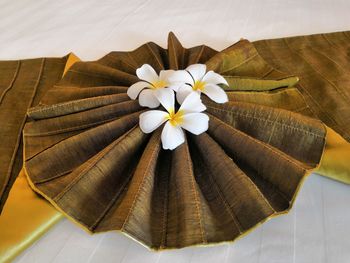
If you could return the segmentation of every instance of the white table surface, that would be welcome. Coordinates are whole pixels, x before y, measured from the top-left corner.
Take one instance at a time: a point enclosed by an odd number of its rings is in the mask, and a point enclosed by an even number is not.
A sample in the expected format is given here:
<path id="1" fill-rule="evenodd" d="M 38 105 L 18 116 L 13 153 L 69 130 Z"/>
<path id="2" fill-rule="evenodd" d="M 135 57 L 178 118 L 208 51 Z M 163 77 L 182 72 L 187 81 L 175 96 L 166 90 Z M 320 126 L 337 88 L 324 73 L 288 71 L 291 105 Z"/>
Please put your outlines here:
<path id="1" fill-rule="evenodd" d="M 251 40 L 345 30 L 350 30 L 350 0 L 344 0 L 220 0 L 183 0 L 179 1 L 157 0 L 111 0 L 107 1 L 97 0 L 74 1 L 66 0 L 59 1 L 39 0 L 0 0 L 0 60 L 26 58 L 45 56 L 62 56 L 72 51 L 84 60 L 94 60 L 113 50 L 131 50 L 148 41 L 153 41 L 165 47 L 168 32 L 173 30 L 185 47 L 206 43 L 219 51 L 243 37 Z M 17 258 L 16 262 L 26 263 L 35 262 L 129 262 L 164 262 L 168 263 L 195 262 L 216 262 L 273 263 L 303 262 L 308 263 L 331 262 L 350 263 L 350 187 L 312 174 L 306 181 L 298 197 L 295 205 L 289 214 L 272 219 L 245 237 L 234 243 L 205 248 L 189 248 L 159 252 L 150 252 L 139 244 L 116 232 L 105 233 L 91 236 L 67 220 L 63 220 L 38 241 Z"/>

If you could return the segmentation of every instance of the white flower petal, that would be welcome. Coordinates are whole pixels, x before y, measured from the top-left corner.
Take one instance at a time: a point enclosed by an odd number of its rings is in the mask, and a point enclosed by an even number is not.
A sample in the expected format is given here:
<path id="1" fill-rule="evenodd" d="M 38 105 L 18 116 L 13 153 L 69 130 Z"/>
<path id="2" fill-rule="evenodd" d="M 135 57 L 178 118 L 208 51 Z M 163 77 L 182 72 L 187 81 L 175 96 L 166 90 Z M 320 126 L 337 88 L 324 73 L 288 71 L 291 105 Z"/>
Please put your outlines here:
<path id="1" fill-rule="evenodd" d="M 158 81 L 159 78 L 158 75 L 154 69 L 148 64 L 145 64 L 136 70 L 136 74 L 139 79 L 144 80 L 151 83 Z"/>
<path id="2" fill-rule="evenodd" d="M 139 121 L 140 129 L 145 133 L 149 133 L 155 130 L 167 120 L 168 113 L 164 111 L 156 110 L 151 110 L 143 113 L 139 115 Z"/>
<path id="3" fill-rule="evenodd" d="M 183 110 L 185 113 L 190 113 L 201 112 L 205 110 L 206 109 L 205 105 L 201 101 L 199 93 L 195 92 L 191 92 L 185 99 L 181 105 L 179 110 Z"/>
<path id="4" fill-rule="evenodd" d="M 135 100 L 141 91 L 145 88 L 151 87 L 150 86 L 150 84 L 146 82 L 142 81 L 139 81 L 129 87 L 127 91 L 127 95 L 132 99 Z"/>
<path id="5" fill-rule="evenodd" d="M 168 83 L 170 82 L 169 79 L 175 72 L 174 70 L 161 70 L 159 76 L 159 80 L 162 80 Z"/>
<path id="6" fill-rule="evenodd" d="M 228 86 L 228 84 L 224 77 L 219 74 L 215 73 L 214 71 L 210 71 L 206 73 L 202 80 L 202 81 L 207 83 L 210 84 L 224 84 Z"/>
<path id="7" fill-rule="evenodd" d="M 176 92 L 177 92 L 180 86 L 184 84 L 179 85 L 177 84 L 172 84 L 174 85 L 169 85 L 168 88 L 174 90 Z"/>
<path id="8" fill-rule="evenodd" d="M 181 85 L 177 91 L 176 96 L 176 97 L 179 104 L 182 104 L 186 97 L 192 92 L 195 92 L 192 89 L 192 87 L 188 85 L 184 84 L 182 86 Z"/>
<path id="9" fill-rule="evenodd" d="M 155 95 L 155 91 L 151 89 L 145 89 L 147 90 L 142 90 L 139 96 L 139 104 L 144 107 L 155 108 L 160 106 L 160 102 L 158 100 Z"/>
<path id="10" fill-rule="evenodd" d="M 203 113 L 188 113 L 183 116 L 183 122 L 181 123 L 181 127 L 186 130 L 196 135 L 198 135 L 208 130 L 209 124 L 209 116 Z"/>
<path id="11" fill-rule="evenodd" d="M 188 83 L 192 85 L 194 84 L 193 78 L 191 76 L 186 70 L 178 70 L 174 72 L 169 78 L 170 85 L 181 85 L 185 83 Z"/>
<path id="12" fill-rule="evenodd" d="M 198 135 L 206 131 L 208 128 L 209 117 L 206 114 L 202 113 L 188 113 L 190 114 L 185 114 L 183 117 L 183 122 L 181 125 L 181 127 L 196 135 Z"/>
<path id="13" fill-rule="evenodd" d="M 194 64 L 187 67 L 186 70 L 189 71 L 192 76 L 195 80 L 201 80 L 205 74 L 206 72 L 206 65 L 204 64 Z"/>
<path id="14" fill-rule="evenodd" d="M 168 112 L 176 110 L 175 109 L 175 98 L 174 92 L 172 89 L 166 88 L 163 88 L 155 90 L 155 95 L 158 100 L 162 105 Z"/>
<path id="15" fill-rule="evenodd" d="M 169 122 L 167 122 L 164 127 L 161 136 L 161 138 L 163 149 L 168 149 L 172 150 L 179 146 L 181 144 L 185 142 L 185 135 L 181 127 L 179 126 L 174 126 Z"/>
<path id="16" fill-rule="evenodd" d="M 208 96 L 209 98 L 217 103 L 224 103 L 228 101 L 228 97 L 225 91 L 220 87 L 216 85 L 212 84 L 209 84 L 205 85 L 204 89 L 202 92 Z"/>

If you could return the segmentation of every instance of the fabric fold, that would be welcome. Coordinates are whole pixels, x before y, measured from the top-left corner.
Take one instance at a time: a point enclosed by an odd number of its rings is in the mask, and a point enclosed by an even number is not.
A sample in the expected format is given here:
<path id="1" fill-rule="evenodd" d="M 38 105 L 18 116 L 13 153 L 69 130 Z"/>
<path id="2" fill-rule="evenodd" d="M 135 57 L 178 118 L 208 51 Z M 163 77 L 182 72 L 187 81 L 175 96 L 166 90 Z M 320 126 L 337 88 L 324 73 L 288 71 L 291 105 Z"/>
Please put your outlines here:
<path id="1" fill-rule="evenodd" d="M 25 157 L 25 167 L 32 187 L 70 218 L 91 232 L 118 230 L 150 248 L 157 250 L 232 241 L 247 233 L 266 220 L 289 210 L 304 179 L 313 169 L 319 166 L 325 143 L 326 127 L 318 120 L 307 100 L 296 86 L 300 78 L 288 73 L 284 73 L 267 63 L 249 41 L 243 40 L 220 52 L 203 45 L 187 49 L 183 47 L 174 34 L 169 33 L 167 50 L 150 42 L 130 52 L 113 52 L 96 61 L 75 63 L 66 73 L 62 80 L 45 95 L 41 104 L 28 110 L 28 114 L 31 118 L 24 129 Z M 212 102 L 202 94 L 202 98 L 210 118 L 208 132 L 198 136 L 186 134 L 186 142 L 174 151 L 161 150 L 160 128 L 151 135 L 143 134 L 137 125 L 139 115 L 144 109 L 126 96 L 127 87 L 138 81 L 134 71 L 145 63 L 150 64 L 158 72 L 163 69 L 183 69 L 193 63 L 205 63 L 208 69 L 224 75 L 230 85 L 226 90 L 230 101 L 223 105 Z M 42 160 L 51 160 L 46 165 Z"/>
<path id="2" fill-rule="evenodd" d="M 156 250 L 234 241 L 267 220 L 290 210 L 304 179 L 312 171 L 349 184 L 350 172 L 347 156 L 350 152 L 348 139 L 350 110 L 348 101 L 349 93 L 349 32 L 334 33 L 251 42 L 243 39 L 220 52 L 204 45 L 185 49 L 174 34 L 170 32 L 166 50 L 151 41 L 130 52 L 112 52 L 96 61 L 82 62 L 72 55 L 60 59 L 49 58 L 0 62 L 0 119 L 8 121 L 10 129 L 1 129 L 6 138 L 0 168 L 0 185 L 2 206 L 22 164 L 21 152 L 23 147 L 24 169 L 32 188 L 45 198 L 63 214 L 91 233 L 118 230 L 149 248 Z M 138 116 L 144 109 L 135 101 L 130 100 L 126 93 L 129 86 L 139 80 L 134 71 L 145 63 L 149 64 L 158 72 L 163 69 L 185 69 L 189 64 L 204 63 L 208 69 L 223 75 L 229 84 L 225 89 L 230 101 L 223 105 L 214 103 L 202 94 L 210 118 L 209 131 L 197 137 L 186 133 L 186 143 L 172 152 L 161 149 L 160 128 L 151 135 L 143 134 L 138 126 Z M 55 222 L 62 216 L 47 210 L 47 222 Z M 17 98 L 19 93 L 22 100 L 14 107 L 11 101 Z M 22 145 L 19 136 L 25 122 Z M 12 251 L 21 251 L 24 247 L 20 246 Z M 43 221 L 41 226 L 49 226 Z"/>
<path id="3" fill-rule="evenodd" d="M 300 91 L 317 118 L 333 129 L 342 136 L 349 142 L 350 136 L 350 98 L 349 81 L 350 59 L 349 61 L 350 39 L 349 32 L 339 32 L 335 33 L 320 34 L 257 41 L 252 43 L 261 57 L 268 63 L 277 69 L 288 73 L 297 75 L 300 79 L 299 83 L 295 86 Z"/>
<path id="4" fill-rule="evenodd" d="M 27 117 L 26 113 L 28 108 L 37 105 L 45 93 L 55 84 L 61 79 L 69 55 L 61 58 L 42 58 L 13 61 L 0 61 L 0 124 L 1 122 L 0 136 L 2 140 L 0 147 L 0 214 L 10 190 L 22 167 L 22 141 L 21 134 Z"/>

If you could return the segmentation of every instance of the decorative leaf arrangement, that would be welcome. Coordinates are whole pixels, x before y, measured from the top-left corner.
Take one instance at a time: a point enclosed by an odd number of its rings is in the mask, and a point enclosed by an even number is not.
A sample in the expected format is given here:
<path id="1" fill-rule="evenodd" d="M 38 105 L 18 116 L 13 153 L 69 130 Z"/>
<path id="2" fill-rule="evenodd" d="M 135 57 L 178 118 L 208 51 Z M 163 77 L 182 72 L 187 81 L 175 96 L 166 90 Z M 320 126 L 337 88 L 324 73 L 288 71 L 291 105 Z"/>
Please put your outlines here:
<path id="1" fill-rule="evenodd" d="M 137 76 L 142 80 L 134 84 L 128 89 L 127 93 L 131 99 L 136 99 L 139 95 L 139 102 L 141 106 L 152 108 L 162 105 L 166 111 L 156 110 L 152 110 L 141 114 L 139 124 L 142 131 L 146 133 L 152 132 L 166 121 L 161 137 L 163 148 L 173 150 L 185 141 L 184 129 L 196 135 L 203 133 L 208 129 L 208 124 L 209 118 L 206 114 L 202 113 L 206 108 L 199 97 L 202 92 L 217 103 L 224 103 L 229 100 L 225 92 L 218 84 L 229 85 L 224 78 L 218 74 L 212 71 L 206 72 L 206 65 L 202 64 L 191 65 L 184 70 L 172 71 L 174 70 L 162 70 L 158 76 L 154 69 L 149 64 L 145 64 L 136 70 Z M 181 107 L 175 105 L 174 90 L 177 94 L 177 100 Z"/>
<path id="2" fill-rule="evenodd" d="M 322 123 L 309 117 L 312 113 L 302 96 L 294 86 L 298 79 L 274 69 L 263 60 L 248 41 L 242 40 L 220 52 L 203 45 L 187 49 L 182 47 L 174 35 L 170 33 L 167 50 L 153 43 L 147 43 L 132 52 L 112 52 L 97 61 L 75 63 L 67 72 L 59 83 L 48 91 L 37 106 L 28 110 L 28 120 L 23 131 L 24 167 L 32 187 L 66 215 L 90 232 L 118 230 L 152 249 L 179 248 L 194 245 L 204 245 L 234 240 L 266 220 L 289 210 L 304 178 L 319 162 L 325 142 L 325 129 Z"/>

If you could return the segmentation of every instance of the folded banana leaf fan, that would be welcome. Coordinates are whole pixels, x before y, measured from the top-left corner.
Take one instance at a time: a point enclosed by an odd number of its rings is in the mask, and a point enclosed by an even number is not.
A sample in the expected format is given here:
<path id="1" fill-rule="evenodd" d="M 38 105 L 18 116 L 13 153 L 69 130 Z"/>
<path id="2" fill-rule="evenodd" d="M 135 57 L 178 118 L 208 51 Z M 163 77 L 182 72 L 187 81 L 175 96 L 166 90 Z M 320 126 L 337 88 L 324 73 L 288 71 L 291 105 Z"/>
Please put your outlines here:
<path id="1" fill-rule="evenodd" d="M 148 43 L 131 52 L 112 52 L 96 62 L 78 62 L 73 65 L 60 82 L 45 95 L 40 104 L 28 111 L 29 121 L 24 128 L 24 147 L 25 169 L 32 187 L 65 214 L 91 232 L 119 230 L 152 249 L 177 248 L 193 245 L 201 245 L 234 240 L 265 220 L 289 210 L 303 179 L 320 161 L 325 141 L 325 126 L 319 121 L 314 119 L 301 94 L 293 86 L 299 79 L 275 70 L 263 61 L 251 43 L 243 39 L 220 53 L 206 46 L 200 46 L 184 49 L 171 32 L 168 41 L 168 48 L 164 49 L 153 43 Z M 126 93 L 128 87 L 137 81 L 135 70 L 146 62 L 158 71 L 162 69 L 182 69 L 193 63 L 205 63 L 208 69 L 222 74 L 231 86 L 226 90 L 230 101 L 225 104 L 217 104 L 202 96 L 210 118 L 208 131 L 198 136 L 187 134 L 185 143 L 173 151 L 161 149 L 160 129 L 151 134 L 144 134 L 138 126 L 139 114 L 145 110 L 136 101 L 130 100 Z"/>

